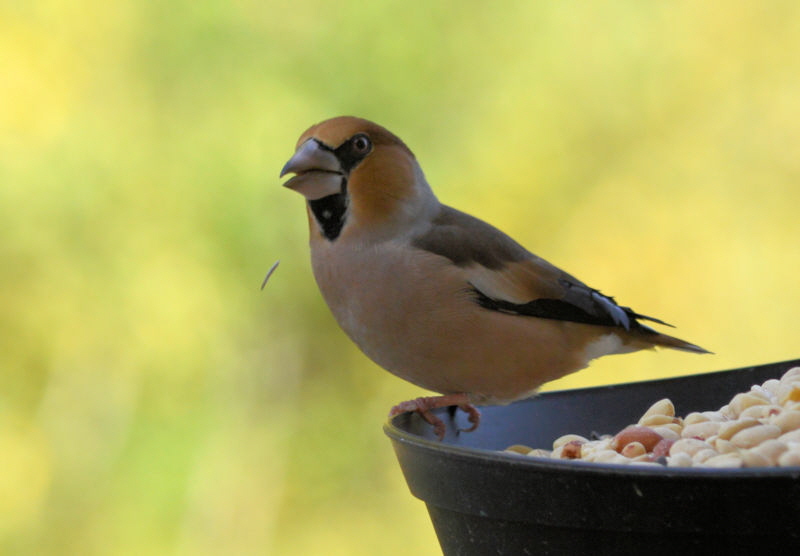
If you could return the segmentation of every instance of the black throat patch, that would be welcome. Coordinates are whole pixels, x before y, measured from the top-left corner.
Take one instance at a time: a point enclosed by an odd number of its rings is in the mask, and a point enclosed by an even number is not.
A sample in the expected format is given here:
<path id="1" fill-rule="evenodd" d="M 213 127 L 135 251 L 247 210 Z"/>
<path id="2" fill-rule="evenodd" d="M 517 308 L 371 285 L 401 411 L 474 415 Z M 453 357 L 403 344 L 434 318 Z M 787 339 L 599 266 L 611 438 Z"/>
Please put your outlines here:
<path id="1" fill-rule="evenodd" d="M 347 203 L 347 186 L 346 178 L 342 177 L 342 189 L 341 193 L 330 195 L 317 200 L 307 201 L 315 218 L 322 229 L 322 234 L 330 241 L 335 240 L 340 234 L 346 219 Z"/>

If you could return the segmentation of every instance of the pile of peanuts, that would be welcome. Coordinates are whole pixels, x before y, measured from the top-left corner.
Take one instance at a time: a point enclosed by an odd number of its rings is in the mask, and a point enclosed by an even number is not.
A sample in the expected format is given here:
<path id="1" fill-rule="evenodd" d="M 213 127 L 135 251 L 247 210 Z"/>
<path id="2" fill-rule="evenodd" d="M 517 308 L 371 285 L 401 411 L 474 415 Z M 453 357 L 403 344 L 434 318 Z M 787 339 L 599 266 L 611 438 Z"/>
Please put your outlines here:
<path id="1" fill-rule="evenodd" d="M 800 366 L 789 370 L 779 379 L 770 379 L 760 385 L 755 385 L 747 392 L 737 394 L 719 410 L 688 413 L 684 418 L 676 417 L 673 403 L 667 398 L 653 404 L 641 417 L 636 425 L 630 425 L 613 436 L 608 435 L 592 440 L 571 433 L 554 440 L 552 450 L 534 449 L 521 445 L 510 446 L 505 451 L 527 456 L 649 466 L 730 468 L 753 467 L 800 466 Z"/>

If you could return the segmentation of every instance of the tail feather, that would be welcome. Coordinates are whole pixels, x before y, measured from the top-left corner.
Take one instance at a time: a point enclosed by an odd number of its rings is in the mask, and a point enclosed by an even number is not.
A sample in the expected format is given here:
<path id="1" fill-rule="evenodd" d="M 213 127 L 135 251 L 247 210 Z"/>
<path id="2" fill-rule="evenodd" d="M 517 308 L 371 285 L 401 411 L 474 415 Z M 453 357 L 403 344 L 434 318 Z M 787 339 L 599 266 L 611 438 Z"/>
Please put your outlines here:
<path id="1" fill-rule="evenodd" d="M 652 331 L 652 334 L 648 334 L 644 339 L 655 346 L 660 347 L 664 347 L 684 351 L 702 354 L 711 354 L 714 353 L 694 344 L 685 341 L 681 339 L 654 331 Z"/>

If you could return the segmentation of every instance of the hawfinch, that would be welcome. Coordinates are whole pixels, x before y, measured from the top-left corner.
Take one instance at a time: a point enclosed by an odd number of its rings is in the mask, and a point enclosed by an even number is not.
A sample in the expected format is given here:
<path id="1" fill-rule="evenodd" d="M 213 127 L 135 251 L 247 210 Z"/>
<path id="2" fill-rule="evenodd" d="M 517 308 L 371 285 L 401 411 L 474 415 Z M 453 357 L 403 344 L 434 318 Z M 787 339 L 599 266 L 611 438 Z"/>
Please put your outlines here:
<path id="1" fill-rule="evenodd" d="M 294 174 L 284 185 L 306 197 L 313 273 L 324 298 L 342 329 L 370 359 L 393 374 L 419 386 L 442 394 L 401 403 L 392 409 L 391 415 L 416 410 L 442 438 L 446 426 L 430 410 L 454 405 L 467 412 L 473 429 L 478 425 L 480 414 L 473 404 L 502 404 L 532 396 L 542 384 L 584 368 L 597 357 L 659 346 L 705 354 L 707 350 L 648 327 L 640 321 L 664 322 L 635 312 L 533 254 L 493 226 L 439 202 L 411 150 L 395 135 L 373 122 L 353 117 L 336 117 L 313 126 L 301 135 L 293 155 L 279 175 Z"/>

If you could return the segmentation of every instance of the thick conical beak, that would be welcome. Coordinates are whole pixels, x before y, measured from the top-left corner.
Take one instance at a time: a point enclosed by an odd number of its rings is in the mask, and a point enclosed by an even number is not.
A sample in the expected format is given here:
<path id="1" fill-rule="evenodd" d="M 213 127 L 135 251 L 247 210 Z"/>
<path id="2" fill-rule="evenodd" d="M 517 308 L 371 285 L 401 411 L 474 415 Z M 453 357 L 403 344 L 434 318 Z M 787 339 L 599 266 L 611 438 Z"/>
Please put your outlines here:
<path id="1" fill-rule="evenodd" d="M 281 169 L 280 178 L 289 173 L 297 174 L 283 185 L 298 192 L 310 200 L 316 200 L 334 194 L 341 193 L 343 182 L 345 178 L 339 161 L 331 150 L 325 148 L 316 140 L 312 138 L 302 144 L 291 159 Z"/>

